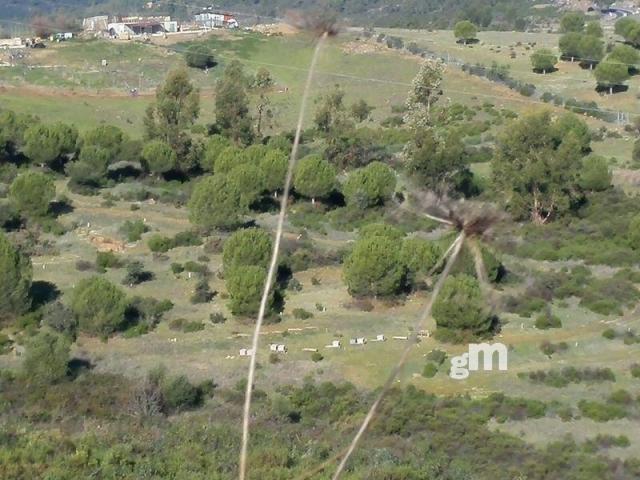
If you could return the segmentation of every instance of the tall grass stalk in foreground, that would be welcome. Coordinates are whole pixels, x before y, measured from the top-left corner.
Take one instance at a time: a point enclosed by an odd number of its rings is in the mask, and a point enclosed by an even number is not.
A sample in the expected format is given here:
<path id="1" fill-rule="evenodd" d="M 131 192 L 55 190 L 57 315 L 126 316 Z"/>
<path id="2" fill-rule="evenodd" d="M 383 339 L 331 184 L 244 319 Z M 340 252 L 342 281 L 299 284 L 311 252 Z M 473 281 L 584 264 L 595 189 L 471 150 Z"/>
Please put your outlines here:
<path id="1" fill-rule="evenodd" d="M 253 335 L 249 368 L 248 372 L 243 413 L 242 436 L 241 449 L 239 463 L 239 480 L 245 480 L 246 476 L 250 423 L 251 402 L 256 365 L 257 352 L 261 327 L 263 323 L 269 296 L 275 276 L 288 200 L 304 118 L 309 94 L 319 54 L 330 32 L 325 30 L 321 35 L 317 42 L 311 61 L 301 101 L 295 136 L 292 148 L 280 206 L 274 244 L 269 267 Z"/>

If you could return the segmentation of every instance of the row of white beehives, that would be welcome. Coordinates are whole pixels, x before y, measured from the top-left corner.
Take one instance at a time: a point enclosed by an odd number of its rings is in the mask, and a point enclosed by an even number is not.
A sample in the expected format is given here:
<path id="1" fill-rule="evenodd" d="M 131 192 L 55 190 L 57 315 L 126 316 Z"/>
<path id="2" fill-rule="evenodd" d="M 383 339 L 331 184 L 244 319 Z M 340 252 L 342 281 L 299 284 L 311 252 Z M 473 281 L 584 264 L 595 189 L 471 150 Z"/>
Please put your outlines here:
<path id="1" fill-rule="evenodd" d="M 270 351 L 278 353 L 288 353 L 288 348 L 283 344 L 270 344 Z M 349 345 L 356 346 L 360 346 L 365 345 L 368 341 L 366 337 L 357 337 L 349 340 Z M 342 348 L 342 344 L 340 340 L 333 340 L 330 345 L 325 345 L 325 348 Z M 242 348 L 239 353 L 240 356 L 250 356 L 254 353 L 252 349 Z M 387 340 L 384 334 L 379 334 L 370 342 L 383 342 Z M 431 336 L 428 330 L 418 332 L 418 337 L 429 337 Z M 408 340 L 409 336 L 392 336 L 392 339 L 399 340 Z M 303 348 L 302 351 L 312 352 L 316 352 L 317 348 Z"/>

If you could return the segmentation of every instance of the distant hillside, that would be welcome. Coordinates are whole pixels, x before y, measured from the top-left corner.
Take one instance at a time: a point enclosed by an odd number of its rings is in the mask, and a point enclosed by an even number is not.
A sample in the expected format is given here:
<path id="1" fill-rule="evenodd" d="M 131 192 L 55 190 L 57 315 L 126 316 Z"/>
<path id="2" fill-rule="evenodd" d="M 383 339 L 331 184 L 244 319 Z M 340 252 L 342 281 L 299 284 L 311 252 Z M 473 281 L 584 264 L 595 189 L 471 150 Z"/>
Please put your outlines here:
<path id="1" fill-rule="evenodd" d="M 353 24 L 382 26 L 447 28 L 458 20 L 467 19 L 482 27 L 501 30 L 524 29 L 530 18 L 535 17 L 554 15 L 556 9 L 531 9 L 536 2 L 530 0 L 405 0 L 393 2 L 386 0 L 284 0 L 223 0 L 216 2 L 197 0 L 188 2 L 167 0 L 157 0 L 153 12 L 170 14 L 178 18 L 186 18 L 197 10 L 199 5 L 215 4 L 218 8 L 262 17 L 266 22 L 271 17 L 281 17 L 288 10 L 320 9 L 324 6 L 331 9 Z M 27 20 L 39 14 L 51 15 L 59 12 L 78 17 L 91 14 L 108 13 L 133 13 L 143 11 L 144 0 L 6 0 L 0 20 L 15 19 Z"/>

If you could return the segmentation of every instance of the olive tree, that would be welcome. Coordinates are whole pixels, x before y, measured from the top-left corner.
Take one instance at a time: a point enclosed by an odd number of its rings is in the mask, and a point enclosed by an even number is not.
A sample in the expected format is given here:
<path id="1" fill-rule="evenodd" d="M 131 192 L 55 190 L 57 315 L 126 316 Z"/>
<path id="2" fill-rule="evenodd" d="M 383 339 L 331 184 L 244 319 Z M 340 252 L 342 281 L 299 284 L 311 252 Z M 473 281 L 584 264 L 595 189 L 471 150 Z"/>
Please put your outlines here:
<path id="1" fill-rule="evenodd" d="M 543 48 L 535 51 L 531 56 L 531 61 L 534 71 L 541 72 L 545 74 L 549 71 L 553 70 L 558 60 L 557 57 L 550 49 Z"/>
<path id="2" fill-rule="evenodd" d="M 108 336 L 117 331 L 125 324 L 125 313 L 128 303 L 124 292 L 104 277 L 95 276 L 79 281 L 72 293 L 70 306 L 71 310 L 78 320 L 78 325 L 80 330 L 91 335 Z"/>
<path id="3" fill-rule="evenodd" d="M 322 198 L 327 196 L 333 191 L 336 180 L 336 170 L 329 162 L 318 155 L 309 155 L 299 161 L 295 171 L 294 180 L 294 186 L 297 192 L 303 196 L 311 198 L 314 205 L 316 198 Z"/>
<path id="4" fill-rule="evenodd" d="M 461 41 L 466 45 L 468 42 L 476 39 L 477 31 L 477 27 L 471 22 L 467 20 L 462 20 L 464 21 L 457 22 L 454 27 L 454 34 L 455 38 Z"/>
<path id="5" fill-rule="evenodd" d="M 32 267 L 30 259 L 16 248 L 2 232 L 0 232 L 0 293 L 0 320 L 12 318 L 20 315 L 25 312 L 31 307 L 31 301 L 29 295 L 32 279 Z"/>
<path id="6" fill-rule="evenodd" d="M 9 192 L 9 198 L 19 212 L 27 217 L 38 218 L 46 216 L 49 211 L 49 205 L 55 196 L 55 186 L 51 177 L 39 172 L 29 171 L 20 175 L 12 182 Z"/>
<path id="7" fill-rule="evenodd" d="M 342 190 L 348 204 L 360 208 L 366 208 L 383 204 L 392 197 L 396 184 L 396 177 L 394 171 L 388 166 L 381 162 L 374 162 L 362 168 L 352 171 L 344 184 Z"/>

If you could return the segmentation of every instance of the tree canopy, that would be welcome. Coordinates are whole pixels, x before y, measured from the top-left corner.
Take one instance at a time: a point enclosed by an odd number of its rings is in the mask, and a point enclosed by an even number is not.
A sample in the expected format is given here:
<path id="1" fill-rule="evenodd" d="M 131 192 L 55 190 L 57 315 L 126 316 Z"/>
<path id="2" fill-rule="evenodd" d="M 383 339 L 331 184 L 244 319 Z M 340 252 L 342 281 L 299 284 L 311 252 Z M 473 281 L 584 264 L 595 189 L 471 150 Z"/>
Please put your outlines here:
<path id="1" fill-rule="evenodd" d="M 29 257 L 19 251 L 10 241 L 4 233 L 0 232 L 0 293 L 0 321 L 18 316 L 27 311 L 31 305 L 31 300 L 29 295 L 32 279 L 32 266 Z"/>
<path id="2" fill-rule="evenodd" d="M 195 43 L 188 47 L 185 53 L 185 60 L 188 66 L 193 68 L 204 69 L 212 67 L 216 65 L 213 53 L 210 47 L 202 43 Z"/>
<path id="3" fill-rule="evenodd" d="M 549 49 L 542 48 L 535 51 L 531 56 L 531 61 L 534 71 L 539 72 L 546 73 L 554 69 L 556 64 L 558 60 L 556 55 Z"/>
<path id="4" fill-rule="evenodd" d="M 612 94 L 615 87 L 621 86 L 629 77 L 629 67 L 623 63 L 616 60 L 607 59 L 600 63 L 599 63 L 594 72 L 598 87 L 606 88 Z"/>
<path id="5" fill-rule="evenodd" d="M 145 144 L 142 153 L 143 165 L 147 171 L 158 174 L 165 173 L 176 167 L 177 157 L 175 152 L 167 142 L 160 140 L 154 140 Z"/>
<path id="6" fill-rule="evenodd" d="M 336 180 L 336 170 L 329 162 L 318 155 L 310 155 L 298 161 L 294 176 L 294 186 L 297 192 L 312 199 L 312 203 L 317 198 L 322 198 L 327 196 L 331 193 L 335 186 Z"/>
<path id="7" fill-rule="evenodd" d="M 392 197 L 396 184 L 396 177 L 394 171 L 388 166 L 381 162 L 373 162 L 365 167 L 357 169 L 350 173 L 342 189 L 348 204 L 361 208 L 366 208 L 383 204 Z"/>
<path id="8" fill-rule="evenodd" d="M 38 218 L 46 216 L 49 211 L 49 206 L 55 195 L 55 186 L 51 177 L 45 174 L 33 171 L 29 171 L 20 175 L 12 182 L 9 193 L 10 199 L 18 211 L 25 216 L 32 218 Z"/>
<path id="9" fill-rule="evenodd" d="M 586 20 L 585 15 L 581 12 L 568 12 L 562 16 L 560 23 L 560 28 L 561 32 L 565 33 L 572 32 L 583 32 L 585 25 Z"/>
<path id="10" fill-rule="evenodd" d="M 271 236 L 267 231 L 259 228 L 248 228 L 246 229 L 238 230 L 225 241 L 223 249 L 223 264 L 225 271 L 229 271 L 239 266 L 259 266 L 263 268 L 267 268 L 273 246 Z"/>
<path id="11" fill-rule="evenodd" d="M 108 336 L 120 329 L 125 323 L 125 313 L 128 303 L 124 292 L 104 277 L 95 276 L 80 280 L 73 291 L 70 306 L 71 310 L 77 318 L 80 331 L 99 336 Z"/>
<path id="12" fill-rule="evenodd" d="M 250 114 L 248 96 L 246 90 L 246 82 L 241 64 L 234 61 L 226 67 L 222 77 L 216 84 L 215 110 L 216 118 L 216 127 L 223 135 L 232 139 L 239 144 L 250 145 L 255 135 L 253 127 L 253 120 Z"/>
<path id="13" fill-rule="evenodd" d="M 56 166 L 57 160 L 63 163 L 67 156 L 75 152 L 78 133 L 76 128 L 60 122 L 52 124 L 37 124 L 27 129 L 24 135 L 24 145 L 23 150 L 25 155 L 34 162 L 41 164 L 46 164 L 53 167 Z"/>
<path id="14" fill-rule="evenodd" d="M 70 348 L 70 342 L 66 337 L 49 331 L 42 331 L 30 339 L 27 345 L 25 357 L 22 366 L 22 372 L 27 382 L 42 386 L 51 385 L 64 379 L 68 373 L 68 367 Z"/>
<path id="15" fill-rule="evenodd" d="M 462 40 L 465 45 L 471 40 L 475 40 L 477 33 L 477 27 L 471 22 L 467 20 L 463 20 L 455 24 L 454 29 L 454 35 L 456 39 Z"/>
<path id="16" fill-rule="evenodd" d="M 197 225 L 208 228 L 228 229 L 237 226 L 241 221 L 242 216 L 246 213 L 248 206 L 237 183 L 233 181 L 226 175 L 216 175 L 202 178 L 195 186 L 188 204 L 190 221 Z"/>
<path id="17" fill-rule="evenodd" d="M 230 298 L 229 307 L 233 314 L 243 316 L 256 314 L 258 312 L 261 298 L 266 280 L 266 271 L 263 267 L 252 265 L 246 266 L 238 266 L 225 274 L 225 284 Z M 268 307 L 270 310 L 273 303 L 273 295 L 272 293 Z"/>

